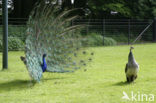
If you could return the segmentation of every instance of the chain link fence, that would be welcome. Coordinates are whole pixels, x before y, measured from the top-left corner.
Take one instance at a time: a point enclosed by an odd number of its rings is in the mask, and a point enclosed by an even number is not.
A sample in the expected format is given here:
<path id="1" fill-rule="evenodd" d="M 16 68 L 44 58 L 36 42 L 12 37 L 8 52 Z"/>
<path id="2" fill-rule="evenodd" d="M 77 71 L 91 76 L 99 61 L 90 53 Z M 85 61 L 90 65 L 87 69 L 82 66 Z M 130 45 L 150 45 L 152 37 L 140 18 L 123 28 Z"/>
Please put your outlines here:
<path id="1" fill-rule="evenodd" d="M 15 18 L 9 18 L 8 23 L 9 24 L 8 27 L 8 49 L 14 51 L 20 50 L 24 50 L 24 44 L 26 36 L 25 32 L 26 30 L 26 23 L 27 19 L 19 18 L 13 19 Z M 3 40 L 2 42 L 3 33 L 2 18 L 0 21 L 0 50 L 1 52 L 3 48 L 2 44 Z"/>
<path id="2" fill-rule="evenodd" d="M 131 44 L 138 36 L 153 20 L 139 20 L 121 19 L 78 19 L 73 21 L 72 20 L 72 25 L 83 24 L 87 25 L 86 26 L 80 30 L 81 35 L 87 36 L 88 35 L 94 34 L 95 35 L 100 35 L 104 37 L 102 38 L 108 37 L 114 39 L 117 43 L 118 45 L 127 44 Z M 26 23 L 27 19 L 20 18 L 18 19 L 9 18 L 8 36 L 9 44 L 12 47 L 9 47 L 9 50 L 23 50 L 26 36 L 25 32 L 26 30 Z M 151 25 L 143 34 L 141 38 L 136 42 L 138 43 L 146 43 L 153 42 L 153 26 Z M 3 31 L 2 24 L 2 20 L 1 18 L 0 25 L 0 52 L 3 48 L 2 47 L 2 39 Z M 104 42 L 105 39 L 102 39 L 101 42 L 99 41 L 103 45 L 105 45 Z"/>
<path id="3" fill-rule="evenodd" d="M 72 22 L 73 25 L 80 24 L 84 24 L 88 25 L 80 32 L 84 35 L 88 35 L 93 33 L 97 35 L 102 35 L 104 37 L 109 37 L 117 41 L 117 44 L 121 45 L 122 44 L 131 44 L 145 28 L 152 22 L 154 21 L 152 20 L 139 20 L 121 19 L 80 19 Z M 153 30 L 151 25 L 144 33 L 140 39 L 140 40 L 137 41 L 137 43 L 143 43 L 152 42 L 153 40 Z M 103 42 L 104 44 L 104 41 Z"/>

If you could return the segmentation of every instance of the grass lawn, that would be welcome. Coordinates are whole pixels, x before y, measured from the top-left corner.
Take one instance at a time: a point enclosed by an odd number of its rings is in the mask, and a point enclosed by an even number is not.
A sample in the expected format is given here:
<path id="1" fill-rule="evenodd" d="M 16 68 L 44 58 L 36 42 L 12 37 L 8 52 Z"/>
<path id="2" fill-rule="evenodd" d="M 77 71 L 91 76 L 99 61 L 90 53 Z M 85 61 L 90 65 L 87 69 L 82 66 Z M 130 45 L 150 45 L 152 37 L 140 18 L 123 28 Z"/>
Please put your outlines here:
<path id="1" fill-rule="evenodd" d="M 44 76 L 41 82 L 36 84 L 31 83 L 30 78 L 26 69 L 25 65 L 21 62 L 19 57 L 25 53 L 23 52 L 9 52 L 9 70 L 0 71 L 0 103 L 131 103 L 133 100 L 126 100 L 122 99 L 124 90 L 130 98 L 132 91 L 137 94 L 136 98 L 140 98 L 142 94 L 147 94 L 148 98 L 150 97 L 149 94 L 153 94 L 156 95 L 156 44 L 143 44 L 141 45 L 134 45 L 135 48 L 133 52 L 136 60 L 140 64 L 140 69 L 137 80 L 133 83 L 129 84 L 125 83 L 126 80 L 124 71 L 125 65 L 127 62 L 129 50 L 129 46 L 100 47 L 88 48 L 95 52 L 94 61 L 88 66 L 73 73 L 44 73 Z M 1 60 L 2 54 L 0 54 L 0 67 L 2 67 L 2 62 Z M 146 97 L 144 97 L 144 101 L 139 103 L 146 103 Z M 85 68 L 88 71 L 84 71 Z M 152 103 L 156 103 L 156 101 Z"/>

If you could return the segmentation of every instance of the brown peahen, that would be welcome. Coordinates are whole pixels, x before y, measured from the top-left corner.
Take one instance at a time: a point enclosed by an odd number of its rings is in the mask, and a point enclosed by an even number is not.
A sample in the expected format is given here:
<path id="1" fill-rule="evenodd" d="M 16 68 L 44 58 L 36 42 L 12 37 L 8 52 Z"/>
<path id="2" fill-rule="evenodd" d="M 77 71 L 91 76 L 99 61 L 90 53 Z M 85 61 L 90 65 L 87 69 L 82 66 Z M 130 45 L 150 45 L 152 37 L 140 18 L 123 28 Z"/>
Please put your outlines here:
<path id="1" fill-rule="evenodd" d="M 130 47 L 130 50 L 128 58 L 128 63 L 126 65 L 125 70 L 127 82 L 132 82 L 137 78 L 137 74 L 139 70 L 139 66 L 134 57 L 132 51 L 133 48 L 134 50 L 134 47 Z"/>

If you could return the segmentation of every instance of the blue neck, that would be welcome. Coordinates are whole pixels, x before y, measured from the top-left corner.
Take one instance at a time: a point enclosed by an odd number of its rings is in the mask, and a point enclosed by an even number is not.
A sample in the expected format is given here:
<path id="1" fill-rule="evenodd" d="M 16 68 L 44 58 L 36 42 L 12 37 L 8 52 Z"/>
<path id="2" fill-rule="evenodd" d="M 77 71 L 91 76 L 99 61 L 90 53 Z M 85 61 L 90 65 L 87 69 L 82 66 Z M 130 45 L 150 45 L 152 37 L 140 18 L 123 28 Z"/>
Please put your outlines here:
<path id="1" fill-rule="evenodd" d="M 44 56 L 43 59 L 43 65 L 46 64 L 46 61 Z"/>
<path id="2" fill-rule="evenodd" d="M 47 66 L 46 61 L 44 56 L 43 58 L 43 64 L 41 65 L 43 73 L 44 72 L 45 72 L 47 68 Z"/>

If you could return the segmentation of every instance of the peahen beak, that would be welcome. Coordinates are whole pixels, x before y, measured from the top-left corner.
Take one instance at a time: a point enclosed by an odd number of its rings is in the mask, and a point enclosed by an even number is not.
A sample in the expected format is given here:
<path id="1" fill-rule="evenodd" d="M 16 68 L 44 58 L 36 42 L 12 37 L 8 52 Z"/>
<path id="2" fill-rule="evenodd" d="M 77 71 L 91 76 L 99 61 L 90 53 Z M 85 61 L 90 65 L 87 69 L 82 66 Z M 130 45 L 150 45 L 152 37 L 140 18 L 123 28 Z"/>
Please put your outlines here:
<path id="1" fill-rule="evenodd" d="M 130 51 L 135 48 L 131 46 L 130 49 Z"/>

